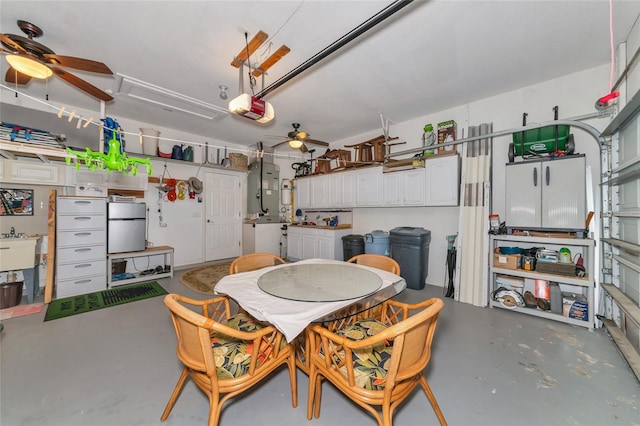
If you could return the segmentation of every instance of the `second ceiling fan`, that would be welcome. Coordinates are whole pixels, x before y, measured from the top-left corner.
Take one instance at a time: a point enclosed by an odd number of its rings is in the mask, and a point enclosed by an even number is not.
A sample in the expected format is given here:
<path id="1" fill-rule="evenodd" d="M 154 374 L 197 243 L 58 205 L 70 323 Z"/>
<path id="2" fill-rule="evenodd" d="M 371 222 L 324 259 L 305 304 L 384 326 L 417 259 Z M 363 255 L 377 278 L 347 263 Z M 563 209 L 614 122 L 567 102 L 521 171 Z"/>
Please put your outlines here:
<path id="1" fill-rule="evenodd" d="M 299 131 L 300 125 L 299 123 L 292 123 L 293 131 L 290 131 L 287 135 L 287 139 L 271 147 L 272 148 L 276 148 L 285 144 L 289 144 L 290 148 L 299 149 L 304 153 L 308 152 L 307 144 L 311 144 L 323 146 L 329 146 L 329 143 L 309 138 L 310 134 L 305 131 Z"/>

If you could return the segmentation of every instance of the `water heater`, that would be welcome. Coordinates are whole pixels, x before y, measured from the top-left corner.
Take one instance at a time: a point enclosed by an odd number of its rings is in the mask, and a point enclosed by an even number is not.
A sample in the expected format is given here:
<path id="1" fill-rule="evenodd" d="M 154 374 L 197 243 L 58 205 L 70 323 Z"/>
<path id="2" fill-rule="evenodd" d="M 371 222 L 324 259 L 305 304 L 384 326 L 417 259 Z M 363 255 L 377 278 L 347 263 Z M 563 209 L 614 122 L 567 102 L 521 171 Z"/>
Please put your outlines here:
<path id="1" fill-rule="evenodd" d="M 284 179 L 282 180 L 281 189 L 281 204 L 286 205 L 290 205 L 292 200 L 291 201 L 291 196 L 292 184 L 290 179 Z"/>
<path id="2" fill-rule="evenodd" d="M 249 166 L 249 170 L 247 184 L 247 214 L 250 216 L 258 216 L 258 222 L 266 223 L 275 222 L 279 222 L 279 166 L 259 160 L 254 162 Z"/>

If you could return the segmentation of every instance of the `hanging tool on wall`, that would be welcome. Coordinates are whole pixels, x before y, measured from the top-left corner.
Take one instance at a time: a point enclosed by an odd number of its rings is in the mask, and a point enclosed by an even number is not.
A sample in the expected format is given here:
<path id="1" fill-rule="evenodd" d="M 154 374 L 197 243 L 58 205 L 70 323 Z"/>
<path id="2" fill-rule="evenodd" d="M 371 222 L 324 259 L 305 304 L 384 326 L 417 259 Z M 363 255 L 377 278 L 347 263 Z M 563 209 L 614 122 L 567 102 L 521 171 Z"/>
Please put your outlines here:
<path id="1" fill-rule="evenodd" d="M 456 259 L 457 255 L 456 253 L 455 242 L 457 235 L 450 235 L 446 236 L 448 243 L 447 255 L 446 260 L 446 268 L 448 275 L 448 285 L 446 290 L 445 297 L 454 297 L 454 278 L 456 266 Z"/>

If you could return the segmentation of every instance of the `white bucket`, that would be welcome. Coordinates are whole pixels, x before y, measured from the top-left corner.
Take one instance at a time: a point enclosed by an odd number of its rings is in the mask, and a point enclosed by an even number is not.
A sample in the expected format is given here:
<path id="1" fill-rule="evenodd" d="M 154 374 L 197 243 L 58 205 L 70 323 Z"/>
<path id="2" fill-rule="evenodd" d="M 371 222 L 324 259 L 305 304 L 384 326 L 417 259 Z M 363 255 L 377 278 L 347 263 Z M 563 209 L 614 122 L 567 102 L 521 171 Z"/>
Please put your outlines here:
<path id="1" fill-rule="evenodd" d="M 150 128 L 140 128 L 140 130 L 142 137 L 143 153 L 146 155 L 158 156 L 158 145 L 160 132 L 154 129 Z"/>

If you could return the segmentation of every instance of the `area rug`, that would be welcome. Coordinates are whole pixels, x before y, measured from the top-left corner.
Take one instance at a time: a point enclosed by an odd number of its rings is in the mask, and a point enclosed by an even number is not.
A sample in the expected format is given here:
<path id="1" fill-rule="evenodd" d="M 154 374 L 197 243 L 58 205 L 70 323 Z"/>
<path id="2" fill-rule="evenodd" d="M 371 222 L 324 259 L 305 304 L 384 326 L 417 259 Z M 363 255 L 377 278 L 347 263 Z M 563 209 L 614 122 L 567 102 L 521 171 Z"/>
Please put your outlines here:
<path id="1" fill-rule="evenodd" d="M 180 282 L 190 289 L 198 293 L 210 295 L 214 295 L 214 288 L 217 282 L 224 276 L 228 275 L 229 271 L 230 263 L 222 263 L 224 264 L 212 265 L 198 268 L 187 271 L 178 278 Z"/>
<path id="2" fill-rule="evenodd" d="M 48 306 L 44 321 L 48 321 L 88 312 L 114 306 L 168 294 L 166 290 L 156 282 L 152 281 L 138 284 L 128 285 L 111 289 L 53 300 Z"/>
<path id="3" fill-rule="evenodd" d="M 43 308 L 44 304 L 42 302 L 38 303 L 24 305 L 18 305 L 0 310 L 0 320 L 4 320 L 39 313 Z"/>

